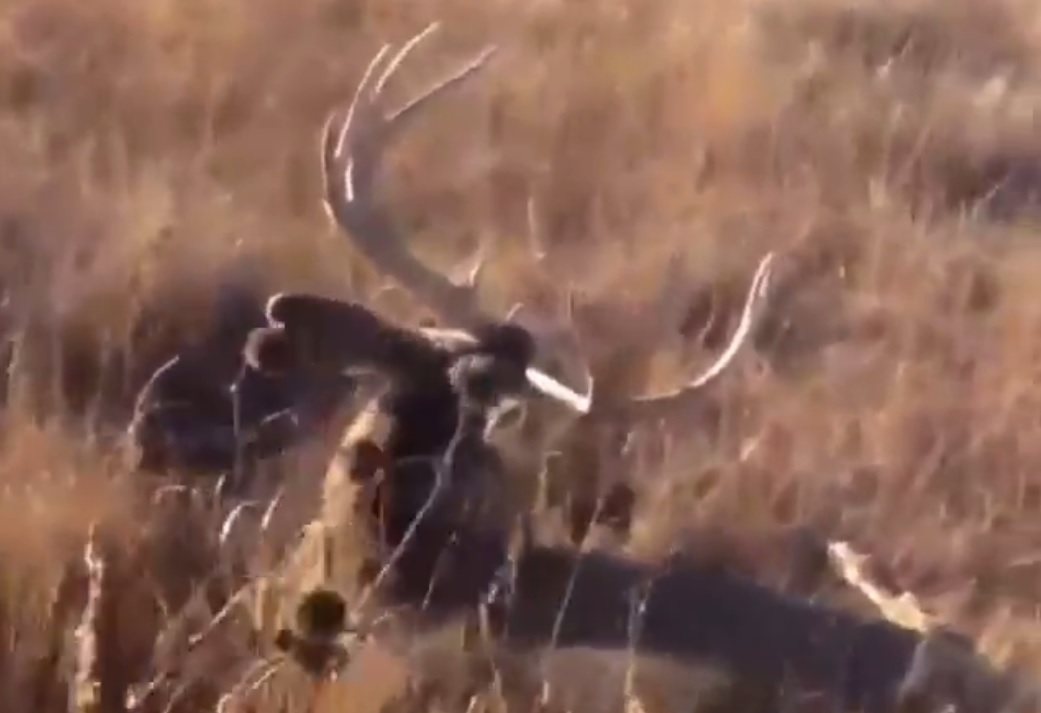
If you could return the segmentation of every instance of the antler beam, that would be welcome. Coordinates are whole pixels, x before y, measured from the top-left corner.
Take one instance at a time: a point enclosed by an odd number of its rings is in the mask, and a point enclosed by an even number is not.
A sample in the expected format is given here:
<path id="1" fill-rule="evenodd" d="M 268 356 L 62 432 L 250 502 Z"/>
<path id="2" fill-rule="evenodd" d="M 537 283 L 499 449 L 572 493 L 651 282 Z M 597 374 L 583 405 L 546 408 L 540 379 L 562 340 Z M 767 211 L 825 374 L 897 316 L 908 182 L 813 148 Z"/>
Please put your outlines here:
<path id="1" fill-rule="evenodd" d="M 735 363 L 737 357 L 750 340 L 762 313 L 769 290 L 776 253 L 770 252 L 761 259 L 747 293 L 740 321 L 725 350 L 708 368 L 685 384 L 669 392 L 633 398 L 625 407 L 630 416 L 641 418 L 659 417 L 669 410 L 677 409 L 699 396 L 706 387 L 712 384 Z"/>
<path id="2" fill-rule="evenodd" d="M 385 92 L 388 82 L 415 47 L 439 27 L 434 22 L 411 39 L 388 60 L 389 46 L 384 45 L 369 64 L 349 106 L 332 113 L 325 125 L 322 148 L 325 205 L 328 213 L 351 243 L 384 274 L 393 278 L 427 306 L 446 324 L 471 332 L 493 321 L 480 307 L 473 284 L 458 285 L 424 264 L 411 254 L 389 215 L 376 198 L 376 184 L 384 155 L 391 143 L 431 100 L 470 77 L 485 65 L 497 48 L 490 46 L 398 109 L 387 112 Z M 580 413 L 588 412 L 591 394 L 579 394 L 542 371 L 530 369 L 528 375 L 533 388 L 568 405 Z"/>

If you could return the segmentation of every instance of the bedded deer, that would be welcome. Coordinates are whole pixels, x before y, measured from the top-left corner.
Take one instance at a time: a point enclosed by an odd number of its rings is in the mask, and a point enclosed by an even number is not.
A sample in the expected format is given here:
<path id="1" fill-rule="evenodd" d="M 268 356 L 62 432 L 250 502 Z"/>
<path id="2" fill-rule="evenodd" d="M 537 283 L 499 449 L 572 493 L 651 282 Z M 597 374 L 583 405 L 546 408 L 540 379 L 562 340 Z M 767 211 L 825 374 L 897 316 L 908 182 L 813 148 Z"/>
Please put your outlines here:
<path id="1" fill-rule="evenodd" d="M 539 545 L 524 528 L 522 518 L 511 524 L 496 482 L 501 464 L 486 436 L 504 402 L 524 395 L 531 342 L 524 332 L 510 325 L 491 328 L 464 350 L 435 343 L 428 336 L 387 323 L 360 305 L 295 294 L 281 298 L 276 307 L 305 308 L 307 319 L 286 318 L 280 327 L 258 332 L 250 340 L 249 358 L 262 369 L 306 362 L 317 368 L 379 368 L 389 381 L 388 395 L 350 428 L 326 476 L 324 507 L 315 539 L 305 542 L 283 576 L 307 588 L 333 585 L 367 619 L 386 611 L 402 612 L 419 631 L 461 618 L 482 617 L 494 642 L 513 649 L 584 648 L 663 655 L 723 669 L 741 690 L 742 710 L 777 710 L 795 690 L 840 711 L 941 710 L 950 703 L 965 711 L 999 710 L 1021 690 L 943 632 L 929 635 L 785 596 L 757 584 L 684 559 L 654 565 L 602 553 L 581 553 L 572 547 Z M 749 708 L 748 689 L 755 690 L 758 708 Z M 306 573 L 319 571 L 321 578 L 308 581 Z"/>
<path id="2" fill-rule="evenodd" d="M 463 618 L 480 620 L 495 644 L 516 651 L 577 648 L 661 655 L 723 671 L 732 682 L 735 710 L 771 712 L 804 700 L 836 710 L 879 712 L 956 710 L 976 712 L 1032 709 L 1035 693 L 988 666 L 964 641 L 941 631 L 927 634 L 786 596 L 758 584 L 684 558 L 654 565 L 604 553 L 583 553 L 570 546 L 541 545 L 501 495 L 501 462 L 487 436 L 505 402 L 525 396 L 532 349 L 531 336 L 513 325 L 488 326 L 470 341 L 438 343 L 427 335 L 390 324 L 360 305 L 295 294 L 274 301 L 281 325 L 251 335 L 247 358 L 263 370 L 305 363 L 320 369 L 376 368 L 388 379 L 388 391 L 346 433 L 326 475 L 321 527 L 305 540 L 282 576 L 306 590 L 330 585 L 353 606 L 352 622 L 395 611 L 415 633 Z"/>
<path id="3" fill-rule="evenodd" d="M 284 576 L 307 587 L 325 582 L 344 594 L 357 612 L 366 608 L 404 612 L 421 624 L 436 625 L 456 617 L 479 617 L 494 640 L 513 648 L 578 647 L 651 653 L 722 666 L 744 684 L 768 691 L 762 710 L 783 708 L 791 688 L 814 696 L 829 709 L 875 711 L 955 709 L 976 712 L 1008 710 L 1021 691 L 960 644 L 939 633 L 927 635 L 782 595 L 760 585 L 681 558 L 654 565 L 604 553 L 581 553 L 572 546 L 540 545 L 527 524 L 526 513 L 510 512 L 510 500 L 501 498 L 501 459 L 487 437 L 506 405 L 537 392 L 552 395 L 585 418 L 598 413 L 630 423 L 683 404 L 726 369 L 751 330 L 768 281 L 772 256 L 763 259 L 749 293 L 741 324 L 723 356 L 707 372 L 671 394 L 633 400 L 595 399 L 591 379 L 584 395 L 566 388 L 533 366 L 544 351 L 552 355 L 569 339 L 564 328 L 528 320 L 523 327 L 489 318 L 479 309 L 474 289 L 451 283 L 412 257 L 374 193 L 381 158 L 390 140 L 434 97 L 474 73 L 491 56 L 489 49 L 398 111 L 385 112 L 384 86 L 409 53 L 434 27 L 415 36 L 388 62 L 385 47 L 370 64 L 349 107 L 332 114 L 322 137 L 326 208 L 346 235 L 376 265 L 412 292 L 455 330 L 409 330 L 389 323 L 361 305 L 300 294 L 277 294 L 268 305 L 269 326 L 251 334 L 246 357 L 261 372 L 306 367 L 320 371 L 375 370 L 387 380 L 388 391 L 345 429 L 325 477 L 320 527 L 298 549 Z M 318 571 L 320 582 L 306 582 L 305 571 Z"/>

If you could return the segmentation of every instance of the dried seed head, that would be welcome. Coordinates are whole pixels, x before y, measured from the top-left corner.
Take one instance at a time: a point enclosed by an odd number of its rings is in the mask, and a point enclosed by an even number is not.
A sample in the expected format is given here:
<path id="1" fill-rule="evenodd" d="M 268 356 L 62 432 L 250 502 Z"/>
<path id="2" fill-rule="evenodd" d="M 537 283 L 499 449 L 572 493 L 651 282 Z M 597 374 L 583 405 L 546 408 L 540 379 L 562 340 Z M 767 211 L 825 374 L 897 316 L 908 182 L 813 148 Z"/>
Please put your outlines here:
<path id="1" fill-rule="evenodd" d="M 305 595 L 298 606 L 296 613 L 296 625 L 298 633 L 305 639 L 320 640 L 332 639 L 347 630 L 347 607 L 344 598 L 333 590 L 318 588 Z"/>

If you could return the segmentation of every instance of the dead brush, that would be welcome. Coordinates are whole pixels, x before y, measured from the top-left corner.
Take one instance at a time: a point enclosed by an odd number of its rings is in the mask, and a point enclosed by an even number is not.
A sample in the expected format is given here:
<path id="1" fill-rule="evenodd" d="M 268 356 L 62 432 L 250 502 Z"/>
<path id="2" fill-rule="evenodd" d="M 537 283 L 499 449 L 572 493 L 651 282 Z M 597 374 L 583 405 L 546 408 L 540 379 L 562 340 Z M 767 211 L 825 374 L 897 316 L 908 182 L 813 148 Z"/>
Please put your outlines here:
<path id="1" fill-rule="evenodd" d="M 82 560 L 67 563 L 60 588 L 69 592 L 57 599 L 50 614 L 57 629 L 73 609 L 78 612 L 68 697 L 80 710 L 178 711 L 213 705 L 261 643 L 276 640 L 276 631 L 263 629 L 264 619 L 257 615 L 253 596 L 270 569 L 278 563 L 283 545 L 292 539 L 292 523 L 306 521 L 307 514 L 286 512 L 301 504 L 289 487 L 262 501 L 222 498 L 220 484 L 150 483 L 139 478 L 131 489 L 134 517 L 122 520 L 101 519 L 92 526 Z"/>
<path id="2" fill-rule="evenodd" d="M 102 602 L 105 586 L 105 563 L 97 551 L 96 532 L 92 527 L 83 556 L 88 575 L 88 586 L 87 599 L 80 621 L 75 630 L 76 648 L 76 665 L 70 698 L 73 710 L 77 713 L 93 713 L 102 709 L 100 697 L 103 686 L 97 666 L 98 660 L 98 633 L 104 633 L 104 628 L 100 622 Z"/>
<path id="3" fill-rule="evenodd" d="M 80 711 L 153 710 L 160 700 L 170 710 L 179 710 L 174 704 L 206 701 L 206 689 L 221 680 L 220 667 L 231 666 L 236 652 L 249 645 L 251 628 L 248 621 L 229 622 L 218 617 L 223 604 L 234 595 L 235 588 L 264 560 L 263 544 L 258 549 L 242 547 L 242 534 L 228 526 L 238 517 L 225 518 L 225 528 L 214 511 L 205 506 L 198 494 L 183 492 L 158 492 L 151 507 L 138 510 L 139 528 L 115 528 L 107 522 L 94 525 L 85 549 L 83 568 L 71 567 L 67 577 L 74 578 L 83 570 L 87 581 L 86 599 L 76 632 L 76 672 L 71 697 Z M 200 672 L 192 655 L 203 649 L 210 660 L 206 676 L 195 678 Z M 264 520 L 246 538 L 264 540 Z"/>

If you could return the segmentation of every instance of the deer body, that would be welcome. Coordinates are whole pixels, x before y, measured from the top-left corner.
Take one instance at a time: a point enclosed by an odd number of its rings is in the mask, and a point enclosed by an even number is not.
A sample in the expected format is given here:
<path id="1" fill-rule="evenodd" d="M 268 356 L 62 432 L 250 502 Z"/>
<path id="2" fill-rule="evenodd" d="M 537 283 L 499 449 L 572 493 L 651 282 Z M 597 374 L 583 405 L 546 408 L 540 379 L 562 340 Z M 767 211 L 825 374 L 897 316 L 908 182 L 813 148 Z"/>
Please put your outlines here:
<path id="1" fill-rule="evenodd" d="M 406 610 L 423 629 L 488 611 L 489 632 L 497 643 L 515 649 L 577 648 L 622 651 L 633 647 L 642 654 L 663 655 L 697 666 L 719 667 L 744 685 L 767 691 L 774 705 L 786 695 L 822 696 L 837 710 L 891 713 L 899 710 L 906 691 L 924 689 L 943 703 L 956 702 L 968 711 L 995 711 L 1021 689 L 960 646 L 938 646 L 931 636 L 786 596 L 748 580 L 682 558 L 659 566 L 607 554 L 528 542 L 518 550 L 510 547 L 509 534 L 459 510 L 460 490 L 450 486 L 436 493 L 437 475 L 430 467 L 388 467 L 372 492 L 360 485 L 352 491 L 351 519 L 339 523 L 338 538 L 350 532 L 354 548 L 367 542 L 370 572 L 389 570 L 377 589 L 380 608 Z M 957 677 L 974 683 L 952 693 L 928 676 L 936 669 L 958 671 Z M 923 665 L 923 649 L 933 657 Z M 430 496 L 434 505 L 421 513 Z"/>
<path id="2" fill-rule="evenodd" d="M 482 517 L 480 506 L 495 498 L 495 479 L 500 475 L 494 449 L 485 441 L 490 408 L 514 389 L 495 390 L 495 399 L 474 400 L 464 385 L 482 380 L 459 378 L 504 358 L 481 344 L 462 353 L 427 344 L 429 363 L 414 372 L 424 379 L 402 379 L 352 423 L 326 475 L 322 522 L 324 552 L 333 568 L 327 580 L 350 597 L 366 598 L 380 610 L 405 611 L 422 630 L 486 611 L 490 634 L 499 644 L 516 649 L 579 648 L 619 651 L 629 649 L 723 669 L 743 684 L 764 691 L 770 710 L 791 690 L 822 697 L 835 709 L 887 713 L 897 712 L 910 691 L 924 690 L 942 704 L 954 700 L 970 711 L 994 711 L 1019 689 L 971 654 L 883 621 L 872 621 L 783 595 L 715 567 L 681 559 L 659 566 L 601 553 L 589 553 L 527 541 L 517 550 L 502 519 Z M 963 679 L 976 682 L 952 693 L 932 672 L 953 670 Z M 503 369 L 517 385 L 524 362 L 506 359 Z"/>

